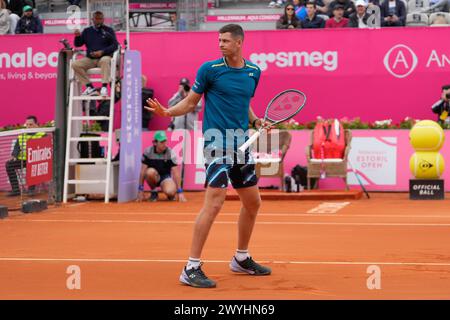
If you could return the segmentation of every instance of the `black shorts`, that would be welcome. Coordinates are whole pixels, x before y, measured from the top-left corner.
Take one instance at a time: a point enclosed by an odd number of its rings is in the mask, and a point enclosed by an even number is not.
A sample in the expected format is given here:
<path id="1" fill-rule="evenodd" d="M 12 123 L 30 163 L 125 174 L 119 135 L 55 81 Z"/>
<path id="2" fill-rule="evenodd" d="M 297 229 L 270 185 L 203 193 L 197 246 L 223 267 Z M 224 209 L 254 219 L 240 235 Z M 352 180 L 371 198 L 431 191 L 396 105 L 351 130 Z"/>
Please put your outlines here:
<path id="1" fill-rule="evenodd" d="M 227 153 L 223 151 L 216 151 L 209 154 L 211 156 L 205 156 L 206 177 L 205 186 L 209 186 L 215 188 L 227 188 L 229 179 L 234 189 L 251 187 L 257 185 L 258 181 L 255 169 L 255 164 L 249 153 L 246 150 L 245 154 L 241 154 L 240 161 L 238 161 L 238 155 L 236 152 L 232 153 Z M 206 149 L 204 153 L 208 152 Z"/>

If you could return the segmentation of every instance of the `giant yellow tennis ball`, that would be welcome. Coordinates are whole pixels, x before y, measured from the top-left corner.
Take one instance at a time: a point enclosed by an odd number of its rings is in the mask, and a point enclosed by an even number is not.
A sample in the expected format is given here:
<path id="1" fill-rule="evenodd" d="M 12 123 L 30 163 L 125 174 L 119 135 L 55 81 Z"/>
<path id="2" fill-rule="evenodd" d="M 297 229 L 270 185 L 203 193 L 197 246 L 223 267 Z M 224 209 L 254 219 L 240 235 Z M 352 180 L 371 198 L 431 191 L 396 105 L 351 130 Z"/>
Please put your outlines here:
<path id="1" fill-rule="evenodd" d="M 425 151 L 430 152 L 439 151 L 444 143 L 445 137 L 444 132 L 440 125 L 434 121 L 428 120 L 424 120 L 415 124 L 411 130 L 409 135 L 411 144 L 416 151 Z"/>
<path id="2" fill-rule="evenodd" d="M 440 153 L 436 152 L 415 152 L 410 159 L 410 168 L 411 172 L 416 178 L 421 179 L 434 179 L 438 178 L 442 175 L 445 168 L 445 164 L 444 159 Z"/>

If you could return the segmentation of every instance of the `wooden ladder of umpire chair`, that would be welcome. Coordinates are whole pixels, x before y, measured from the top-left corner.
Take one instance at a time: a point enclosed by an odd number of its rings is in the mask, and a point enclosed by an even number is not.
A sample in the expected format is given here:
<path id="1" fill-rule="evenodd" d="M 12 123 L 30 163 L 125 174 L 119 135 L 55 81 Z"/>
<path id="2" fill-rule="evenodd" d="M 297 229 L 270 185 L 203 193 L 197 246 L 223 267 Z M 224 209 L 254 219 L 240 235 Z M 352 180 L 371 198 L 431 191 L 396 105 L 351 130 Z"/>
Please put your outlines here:
<path id="1" fill-rule="evenodd" d="M 68 186 L 80 184 L 105 184 L 105 203 L 109 203 L 109 197 L 111 169 L 111 158 L 113 135 L 113 130 L 115 95 L 115 87 L 118 69 L 120 71 L 121 51 L 120 46 L 114 53 L 111 62 L 111 85 L 109 97 L 93 96 L 81 96 L 81 85 L 76 78 L 71 64 L 76 61 L 79 56 L 85 56 L 85 51 L 75 51 L 70 63 L 69 74 L 70 83 L 68 115 L 67 120 L 67 131 L 64 178 L 63 202 L 66 203 L 68 198 Z M 83 141 L 107 141 L 107 149 L 105 153 L 105 158 L 71 158 L 71 150 L 72 143 L 77 143 Z M 105 179 L 97 179 L 83 180 L 69 179 L 69 172 L 70 166 L 85 163 L 106 164 Z M 76 137 L 72 136 L 74 122 L 78 121 L 108 121 L 108 133 L 107 137 Z M 109 112 L 109 116 L 89 116 L 89 108 L 86 108 L 86 115 L 82 116 L 74 116 L 74 109 L 81 108 L 81 103 L 75 104 L 76 101 L 91 101 L 94 100 L 109 100 L 110 104 Z M 101 82 L 101 78 L 97 77 L 101 74 L 101 68 L 93 68 L 88 70 L 91 83 Z M 81 110 L 76 110 L 77 114 L 81 114 Z"/>

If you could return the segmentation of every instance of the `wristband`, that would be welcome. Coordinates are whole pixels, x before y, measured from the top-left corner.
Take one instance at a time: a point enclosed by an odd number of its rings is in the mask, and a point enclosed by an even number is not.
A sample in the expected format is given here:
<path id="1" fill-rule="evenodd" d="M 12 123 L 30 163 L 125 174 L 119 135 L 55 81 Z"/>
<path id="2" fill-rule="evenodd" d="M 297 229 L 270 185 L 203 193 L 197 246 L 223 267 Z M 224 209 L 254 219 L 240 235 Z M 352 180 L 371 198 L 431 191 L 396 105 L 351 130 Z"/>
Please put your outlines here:
<path id="1" fill-rule="evenodd" d="M 144 191 L 144 185 L 139 185 L 138 188 L 139 191 Z"/>
<path id="2" fill-rule="evenodd" d="M 180 193 L 183 193 L 183 189 L 181 188 L 180 187 L 177 191 L 178 195 Z"/>

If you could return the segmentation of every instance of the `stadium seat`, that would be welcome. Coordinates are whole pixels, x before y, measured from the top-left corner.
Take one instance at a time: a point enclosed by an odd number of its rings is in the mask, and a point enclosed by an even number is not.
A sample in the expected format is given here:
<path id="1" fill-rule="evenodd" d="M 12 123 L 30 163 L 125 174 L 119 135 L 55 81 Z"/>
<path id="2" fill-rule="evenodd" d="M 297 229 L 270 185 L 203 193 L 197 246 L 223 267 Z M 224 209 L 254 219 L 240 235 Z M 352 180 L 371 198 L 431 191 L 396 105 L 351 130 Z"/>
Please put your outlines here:
<path id="1" fill-rule="evenodd" d="M 429 22 L 428 15 L 424 13 L 420 13 L 416 12 L 417 13 L 411 13 L 407 14 L 406 21 L 406 26 L 428 26 L 429 24 Z"/>
<path id="2" fill-rule="evenodd" d="M 450 25 L 450 14 L 446 12 L 435 12 L 437 13 L 432 13 L 429 18 L 430 27 L 431 26 L 441 26 Z M 448 24 L 433 24 L 434 20 L 439 16 L 442 16 L 446 19 L 447 23 Z"/>

